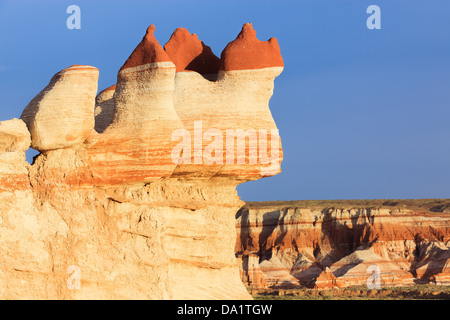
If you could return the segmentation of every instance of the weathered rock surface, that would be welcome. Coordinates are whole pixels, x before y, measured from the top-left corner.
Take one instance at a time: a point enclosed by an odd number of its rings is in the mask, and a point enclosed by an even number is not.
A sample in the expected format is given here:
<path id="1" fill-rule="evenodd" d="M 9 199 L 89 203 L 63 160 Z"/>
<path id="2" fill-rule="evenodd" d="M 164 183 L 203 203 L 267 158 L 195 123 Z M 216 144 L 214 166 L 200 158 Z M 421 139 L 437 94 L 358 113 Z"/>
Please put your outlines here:
<path id="1" fill-rule="evenodd" d="M 148 29 L 146 34 L 119 71 L 114 96 L 114 104 L 115 108 L 113 122 L 99 135 L 93 134 L 90 138 L 87 153 L 96 183 L 103 185 L 119 184 L 148 183 L 171 175 L 176 165 L 172 160 L 171 151 L 176 144 L 171 139 L 172 133 L 183 126 L 175 110 L 172 97 L 174 90 L 175 67 L 154 36 L 155 28 L 152 24 Z"/>
<path id="2" fill-rule="evenodd" d="M 30 135 L 24 122 L 18 118 L 0 122 L 0 196 L 4 192 L 8 192 L 9 195 L 16 190 L 21 190 L 29 187 L 28 171 L 25 166 L 25 152 L 29 147 L 31 143 Z"/>
<path id="3" fill-rule="evenodd" d="M 253 28 L 251 23 L 245 23 L 237 38 L 226 46 L 221 55 L 220 66 L 220 70 L 228 71 L 235 70 L 241 70 L 258 69 L 272 67 L 283 67 L 284 63 L 280 53 L 280 49 L 277 41 L 274 37 L 266 41 L 261 41 L 257 39 L 255 30 Z"/>
<path id="4" fill-rule="evenodd" d="M 309 201 L 258 203 L 248 203 L 237 213 L 237 226 L 238 236 L 235 250 L 237 256 L 241 261 L 241 276 L 244 282 L 251 286 L 262 288 L 292 287 L 301 285 L 319 288 L 345 287 L 355 285 L 366 285 L 378 276 L 380 286 L 396 286 L 426 283 L 448 284 L 450 272 L 450 216 L 448 210 L 449 200 L 382 200 L 349 201 Z M 286 281 L 286 274 L 291 275 L 295 280 Z"/>
<path id="5" fill-rule="evenodd" d="M 283 71 L 283 63 L 278 46 L 269 45 L 270 40 L 262 41 L 257 39 L 251 24 L 245 24 L 235 43 L 232 51 L 227 45 L 222 54 L 221 65 L 226 67 L 219 68 L 216 81 L 208 81 L 204 76 L 194 72 L 177 72 L 175 80 L 174 106 L 185 128 L 191 132 L 205 131 L 204 142 L 199 144 L 198 134 L 193 136 L 191 154 L 176 168 L 174 175 L 179 175 L 208 178 L 214 176 L 231 178 L 244 181 L 253 180 L 279 173 L 283 154 L 279 134 L 270 111 L 267 106 L 274 89 L 274 79 Z M 261 63 L 244 65 L 235 65 L 222 62 L 238 55 L 245 61 L 261 61 L 261 56 L 275 59 L 274 64 Z M 177 31 L 166 46 L 169 51 L 172 39 L 177 38 Z M 214 59 L 210 59 L 213 71 L 217 67 Z M 254 48 L 254 42 L 260 50 L 245 50 Z M 182 48 L 191 54 L 192 48 Z M 203 153 L 205 162 L 200 160 Z M 208 50 L 204 49 L 201 54 Z"/>
<path id="6" fill-rule="evenodd" d="M 203 42 L 199 40 L 196 34 L 190 34 L 188 30 L 184 28 L 177 28 L 172 35 L 169 41 L 164 45 L 164 49 L 176 67 L 176 72 L 187 71 L 194 71 L 205 76 L 217 74 L 219 70 L 220 60 L 217 56 L 215 56 L 210 47 L 206 46 Z"/>
<path id="7" fill-rule="evenodd" d="M 115 84 L 105 89 L 97 95 L 95 103 L 97 104 L 94 111 L 95 121 L 95 130 L 99 133 L 103 133 L 104 130 L 112 123 L 115 111 L 115 106 L 113 98 L 116 86 Z"/>
<path id="8" fill-rule="evenodd" d="M 30 135 L 25 124 L 22 120 L 18 119 L 13 119 L 5 121 L 0 121 L 0 152 L 15 152 L 22 153 L 26 151 L 29 147 L 31 143 Z"/>
<path id="9" fill-rule="evenodd" d="M 21 120 L 0 123 L 0 240 L 3 259 L 0 265 L 0 299 L 246 299 L 251 298 L 241 281 L 234 252 L 235 238 L 235 214 L 243 204 L 237 195 L 236 186 L 243 182 L 278 173 L 282 156 L 251 162 L 244 151 L 257 148 L 260 139 L 250 146 L 240 145 L 244 161 L 237 157 L 226 163 L 227 156 L 225 130 L 277 130 L 267 105 L 273 90 L 273 80 L 283 70 L 280 64 L 235 69 L 219 70 L 220 62 L 204 44 L 186 30 L 178 28 L 164 50 L 154 36 L 155 26 L 150 26 L 142 40 L 119 70 L 116 85 L 103 91 L 96 97 L 98 69 L 88 66 L 72 66 L 56 74 L 46 88 L 29 103 L 21 117 L 28 127 L 29 134 Z M 41 152 L 30 166 L 25 161 L 24 152 L 29 143 L 31 133 L 31 146 Z M 276 150 L 264 150 L 268 154 L 282 154 L 278 135 L 274 134 Z M 266 134 L 260 143 L 270 143 Z M 204 73 L 215 72 L 208 80 Z M 265 54 L 254 51 L 245 54 Z"/>
<path id="10" fill-rule="evenodd" d="M 449 247 L 450 245 L 449 241 L 445 242 L 439 241 L 430 242 L 425 239 L 423 233 L 416 239 L 417 247 L 417 258 L 413 263 L 412 269 L 416 277 L 425 281 L 425 282 L 429 280 L 437 284 L 446 285 L 450 285 L 450 251 Z"/>
<path id="11" fill-rule="evenodd" d="M 32 140 L 31 147 L 40 151 L 45 151 L 68 147 L 83 143 L 94 127 L 94 120 L 93 115 L 95 104 L 95 96 L 97 92 L 97 85 L 99 73 L 98 69 L 90 66 L 74 65 L 55 74 L 46 88 L 41 91 L 26 107 L 21 115 L 21 119 L 26 123 L 31 134 Z"/>
<path id="12" fill-rule="evenodd" d="M 338 286 L 336 279 L 336 277 L 328 267 L 324 267 L 326 268 L 315 278 L 314 285 L 315 289 L 334 288 Z"/>

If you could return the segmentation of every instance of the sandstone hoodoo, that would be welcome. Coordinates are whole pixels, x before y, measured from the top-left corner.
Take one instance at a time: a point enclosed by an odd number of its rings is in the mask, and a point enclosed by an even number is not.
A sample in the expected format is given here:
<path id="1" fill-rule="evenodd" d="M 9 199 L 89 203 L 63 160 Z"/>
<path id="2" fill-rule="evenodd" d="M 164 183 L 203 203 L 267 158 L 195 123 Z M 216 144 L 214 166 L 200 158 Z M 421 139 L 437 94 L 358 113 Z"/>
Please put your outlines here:
<path id="1" fill-rule="evenodd" d="M 90 66 L 72 66 L 57 73 L 46 88 L 29 102 L 20 119 L 0 122 L 0 224 L 3 230 L 0 234 L 2 262 L 0 266 L 0 299 L 246 299 L 250 298 L 239 276 L 239 269 L 234 253 L 235 238 L 235 214 L 243 204 L 235 190 L 238 184 L 279 173 L 282 153 L 279 135 L 268 105 L 273 89 L 274 79 L 283 70 L 279 48 L 274 39 L 263 45 L 253 36 L 247 39 L 245 26 L 237 44 L 226 48 L 224 63 L 195 35 L 184 29 L 177 29 L 164 49 L 155 38 L 155 26 L 150 26 L 142 40 L 119 70 L 116 84 L 95 96 L 97 90 L 98 70 Z M 25 161 L 24 152 L 30 145 L 41 152 L 30 166 Z M 236 66 L 239 53 L 244 60 L 265 62 Z M 253 43 L 250 51 L 235 51 L 243 42 Z"/>
<path id="2" fill-rule="evenodd" d="M 24 153 L 29 147 L 31 143 L 30 135 L 25 124 L 22 120 L 18 119 L 12 119 L 5 121 L 0 121 L 0 152 L 19 153 Z"/>

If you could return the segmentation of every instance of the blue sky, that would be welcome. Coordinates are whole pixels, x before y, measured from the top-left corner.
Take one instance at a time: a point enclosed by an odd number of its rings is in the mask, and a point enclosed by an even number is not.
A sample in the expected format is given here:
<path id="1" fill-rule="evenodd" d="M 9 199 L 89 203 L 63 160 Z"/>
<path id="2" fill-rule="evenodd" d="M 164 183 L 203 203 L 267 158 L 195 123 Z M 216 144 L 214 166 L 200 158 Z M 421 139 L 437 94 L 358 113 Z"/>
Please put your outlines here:
<path id="1" fill-rule="evenodd" d="M 281 135 L 285 157 L 280 175 L 240 185 L 237 190 L 243 200 L 356 199 L 395 198 L 450 198 L 450 2 L 446 0 L 421 1 L 381 0 L 241 1 L 41 1 L 0 1 L 0 120 L 18 117 L 31 99 L 44 88 L 55 73 L 73 64 L 88 64 L 100 69 L 99 91 L 115 83 L 117 71 L 141 39 L 148 25 L 156 24 L 156 36 L 161 44 L 166 43 L 175 27 L 184 27 L 196 34 L 219 56 L 225 45 L 236 37 L 243 23 L 252 22 L 259 39 L 278 38 L 286 69 L 275 81 L 275 91 L 269 105 Z M 81 9 L 81 30 L 66 29 L 67 7 L 76 3 Z M 373 3 L 381 8 L 381 30 L 368 30 L 366 8 Z"/>

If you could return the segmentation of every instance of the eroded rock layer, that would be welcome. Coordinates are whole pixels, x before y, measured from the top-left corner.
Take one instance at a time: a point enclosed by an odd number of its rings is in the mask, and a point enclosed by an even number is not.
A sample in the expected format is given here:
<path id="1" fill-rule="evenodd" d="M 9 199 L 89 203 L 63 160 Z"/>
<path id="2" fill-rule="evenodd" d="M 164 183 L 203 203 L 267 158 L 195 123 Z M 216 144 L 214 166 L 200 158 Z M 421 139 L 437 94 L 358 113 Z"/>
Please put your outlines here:
<path id="1" fill-rule="evenodd" d="M 278 55 L 276 64 L 220 69 L 220 61 L 205 44 L 185 29 L 177 29 L 164 50 L 155 37 L 155 26 L 150 26 L 142 40 L 119 70 L 116 84 L 104 90 L 96 98 L 98 70 L 90 66 L 72 66 L 57 73 L 46 88 L 30 102 L 19 119 L 0 122 L 0 252 L 3 258 L 0 268 L 0 299 L 246 299 L 251 298 L 241 281 L 234 252 L 235 238 L 235 214 L 243 204 L 237 195 L 236 185 L 280 172 L 282 153 L 279 135 L 267 104 L 273 91 L 273 79 L 282 72 L 281 55 L 270 46 L 270 56 Z M 25 150 L 30 146 L 41 152 L 30 166 L 25 160 Z M 245 53 L 244 60 L 265 53 L 254 50 Z M 247 36 L 242 34 L 238 37 L 245 42 Z M 230 53 L 235 60 L 239 51 Z M 250 42 L 256 42 L 253 31 Z"/>
<path id="2" fill-rule="evenodd" d="M 236 254 L 241 263 L 241 276 L 244 282 L 252 287 L 267 288 L 308 286 L 319 288 L 348 287 L 353 285 L 384 286 L 398 286 L 424 283 L 449 284 L 450 268 L 450 200 L 392 200 L 350 201 L 307 201 L 260 203 L 247 203 L 237 214 L 237 233 Z"/>

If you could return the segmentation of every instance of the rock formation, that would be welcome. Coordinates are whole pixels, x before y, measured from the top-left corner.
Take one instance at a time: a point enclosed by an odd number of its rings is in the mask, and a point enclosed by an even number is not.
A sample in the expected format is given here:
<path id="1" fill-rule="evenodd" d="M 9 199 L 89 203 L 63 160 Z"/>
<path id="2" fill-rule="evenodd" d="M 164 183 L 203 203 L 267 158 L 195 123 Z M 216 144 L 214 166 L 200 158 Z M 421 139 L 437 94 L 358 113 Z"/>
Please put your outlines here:
<path id="1" fill-rule="evenodd" d="M 199 40 L 196 34 L 190 34 L 188 30 L 184 28 L 177 28 L 168 42 L 165 44 L 164 49 L 176 67 L 176 72 L 189 71 L 194 71 L 206 77 L 217 77 L 218 71 L 219 71 L 220 59 L 216 56 L 215 56 L 210 47 L 206 46 L 203 42 Z"/>
<path id="2" fill-rule="evenodd" d="M 237 230 L 236 255 L 241 262 L 241 277 L 247 285 L 258 288 L 287 288 L 303 286 L 321 288 L 346 287 L 354 285 L 371 285 L 377 278 L 381 287 L 411 285 L 417 283 L 449 284 L 450 274 L 450 220 L 448 200 L 437 200 L 357 201 L 310 201 L 259 203 L 247 203 L 237 214 Z"/>
<path id="3" fill-rule="evenodd" d="M 119 70 L 116 84 L 103 91 L 96 98 L 98 70 L 90 66 L 72 66 L 57 73 L 46 88 L 34 98 L 24 110 L 21 119 L 0 122 L 0 220 L 1 231 L 0 299 L 246 299 L 250 298 L 239 276 L 239 269 L 234 253 L 235 237 L 235 214 L 243 203 L 236 194 L 237 184 L 279 173 L 282 153 L 279 135 L 267 104 L 273 92 L 274 79 L 284 69 L 277 40 L 258 41 L 250 23 L 246 24 L 236 40 L 225 49 L 220 59 L 193 34 L 178 28 L 163 49 L 154 36 L 155 26 L 150 26 L 142 40 Z M 24 151 L 30 146 L 41 152 L 30 166 L 25 161 Z"/>
<path id="4" fill-rule="evenodd" d="M 91 132 L 94 126 L 94 120 L 93 115 L 95 103 L 95 96 L 97 92 L 97 85 L 99 72 L 97 68 L 89 66 L 74 65 L 61 71 L 54 75 L 47 87 L 42 90 L 27 106 L 23 112 L 21 118 L 27 125 L 32 137 L 31 147 L 37 150 L 44 151 L 64 148 L 83 143 Z"/>
<path id="5" fill-rule="evenodd" d="M 336 279 L 336 277 L 328 267 L 324 267 L 326 268 L 315 278 L 314 284 L 314 288 L 317 289 L 330 288 L 334 288 L 338 286 Z"/>
<path id="6" fill-rule="evenodd" d="M 115 84 L 100 92 L 96 97 L 96 101 L 95 102 L 96 106 L 94 110 L 95 122 L 95 130 L 99 133 L 103 133 L 104 130 L 112 123 L 115 111 L 115 106 L 113 98 L 116 86 Z"/>
<path id="7" fill-rule="evenodd" d="M 4 196 L 13 193 L 17 190 L 21 190 L 28 187 L 29 183 L 28 178 L 28 171 L 24 164 L 25 164 L 25 152 L 29 147 L 31 143 L 30 135 L 24 122 L 18 118 L 0 122 L 0 196 L 3 192 L 7 192 Z"/>

